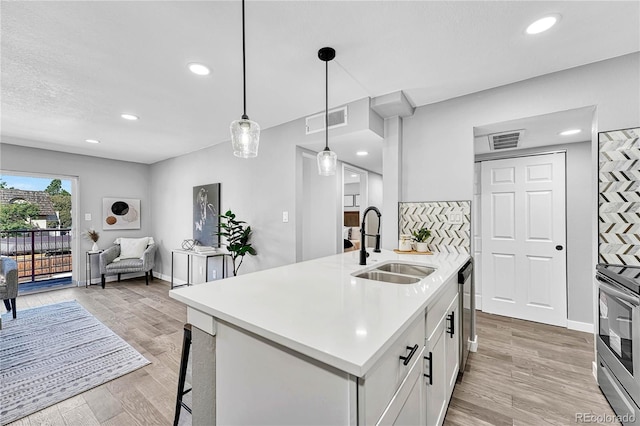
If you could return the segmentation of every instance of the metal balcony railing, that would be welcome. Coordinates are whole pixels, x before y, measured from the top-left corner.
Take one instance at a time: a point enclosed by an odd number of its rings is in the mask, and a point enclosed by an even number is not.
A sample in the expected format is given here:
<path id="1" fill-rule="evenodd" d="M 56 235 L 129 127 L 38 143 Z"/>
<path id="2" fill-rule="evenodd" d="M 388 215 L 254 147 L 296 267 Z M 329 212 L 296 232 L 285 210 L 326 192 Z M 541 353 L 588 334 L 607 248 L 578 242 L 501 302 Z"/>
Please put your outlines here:
<path id="1" fill-rule="evenodd" d="M 51 279 L 62 276 L 70 276 L 72 269 L 72 261 L 70 229 L 44 229 L 0 231 L 0 254 L 14 258 L 18 264 L 18 275 L 20 283 L 32 282 Z"/>

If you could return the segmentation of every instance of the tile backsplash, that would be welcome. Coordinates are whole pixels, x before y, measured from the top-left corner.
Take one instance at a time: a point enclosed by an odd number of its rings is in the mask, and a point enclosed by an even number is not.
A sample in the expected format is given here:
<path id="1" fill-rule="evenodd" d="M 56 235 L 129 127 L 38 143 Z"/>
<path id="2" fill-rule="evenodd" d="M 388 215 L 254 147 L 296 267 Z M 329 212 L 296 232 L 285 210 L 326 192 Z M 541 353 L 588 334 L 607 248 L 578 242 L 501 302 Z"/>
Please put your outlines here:
<path id="1" fill-rule="evenodd" d="M 425 227 L 431 231 L 431 236 L 428 241 L 430 250 L 435 252 L 458 253 L 470 253 L 471 245 L 470 233 L 471 229 L 471 216 L 470 201 L 442 201 L 438 202 L 399 202 L 399 234 L 410 234 L 415 230 Z"/>
<path id="2" fill-rule="evenodd" d="M 640 128 L 629 129 L 603 132 L 599 133 L 599 210 L 598 214 L 599 240 L 598 256 L 600 262 L 629 265 L 640 265 Z"/>

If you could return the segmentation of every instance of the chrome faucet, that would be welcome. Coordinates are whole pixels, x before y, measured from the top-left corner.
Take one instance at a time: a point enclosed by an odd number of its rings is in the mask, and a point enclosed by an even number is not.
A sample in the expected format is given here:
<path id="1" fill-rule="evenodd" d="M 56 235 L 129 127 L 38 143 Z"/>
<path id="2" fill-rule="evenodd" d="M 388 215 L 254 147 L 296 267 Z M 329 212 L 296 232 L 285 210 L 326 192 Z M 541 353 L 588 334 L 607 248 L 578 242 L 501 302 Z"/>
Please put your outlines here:
<path id="1" fill-rule="evenodd" d="M 375 206 L 371 206 L 366 208 L 363 214 L 363 218 L 360 231 L 361 237 L 360 248 L 359 265 L 366 265 L 366 258 L 370 255 L 366 252 L 365 241 L 365 236 L 375 236 L 375 247 L 373 251 L 377 253 L 381 252 L 380 247 L 380 231 L 381 213 Z M 378 227 L 376 235 L 366 234 L 365 227 L 367 213 L 372 210 L 375 211 L 378 217 Z"/>

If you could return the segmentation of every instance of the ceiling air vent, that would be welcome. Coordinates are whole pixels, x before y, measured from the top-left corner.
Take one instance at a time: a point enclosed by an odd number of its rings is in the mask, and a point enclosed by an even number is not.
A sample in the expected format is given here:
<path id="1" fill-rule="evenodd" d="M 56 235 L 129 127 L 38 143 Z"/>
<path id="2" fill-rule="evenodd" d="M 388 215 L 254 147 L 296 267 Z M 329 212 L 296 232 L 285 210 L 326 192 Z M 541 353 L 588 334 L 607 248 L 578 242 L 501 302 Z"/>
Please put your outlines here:
<path id="1" fill-rule="evenodd" d="M 491 150 L 498 150 L 514 148 L 518 147 L 519 142 L 523 132 L 523 130 L 516 130 L 507 132 L 492 134 L 489 135 L 489 142 Z"/>
<path id="2" fill-rule="evenodd" d="M 340 108 L 328 111 L 328 115 L 329 129 L 330 129 L 347 125 L 347 106 L 345 106 Z M 306 118 L 306 133 L 307 135 L 325 130 L 325 113 L 323 112 Z"/>

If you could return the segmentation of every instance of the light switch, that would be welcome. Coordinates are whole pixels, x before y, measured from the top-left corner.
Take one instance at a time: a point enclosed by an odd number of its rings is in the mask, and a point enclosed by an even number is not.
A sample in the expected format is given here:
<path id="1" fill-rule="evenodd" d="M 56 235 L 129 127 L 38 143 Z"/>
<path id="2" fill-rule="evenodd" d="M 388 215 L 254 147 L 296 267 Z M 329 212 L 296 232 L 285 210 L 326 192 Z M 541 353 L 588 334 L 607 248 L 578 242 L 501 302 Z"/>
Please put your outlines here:
<path id="1" fill-rule="evenodd" d="M 282 215 L 282 219 L 283 223 L 287 223 L 289 220 L 289 216 L 288 211 L 283 211 Z"/>
<path id="2" fill-rule="evenodd" d="M 92 219 L 92 215 L 89 213 L 85 213 L 85 221 L 91 221 Z"/>

